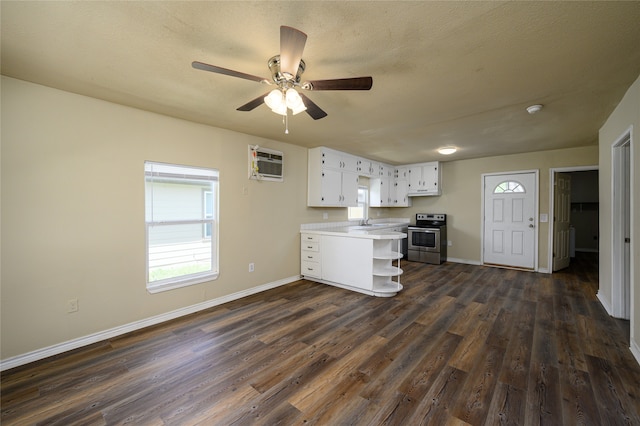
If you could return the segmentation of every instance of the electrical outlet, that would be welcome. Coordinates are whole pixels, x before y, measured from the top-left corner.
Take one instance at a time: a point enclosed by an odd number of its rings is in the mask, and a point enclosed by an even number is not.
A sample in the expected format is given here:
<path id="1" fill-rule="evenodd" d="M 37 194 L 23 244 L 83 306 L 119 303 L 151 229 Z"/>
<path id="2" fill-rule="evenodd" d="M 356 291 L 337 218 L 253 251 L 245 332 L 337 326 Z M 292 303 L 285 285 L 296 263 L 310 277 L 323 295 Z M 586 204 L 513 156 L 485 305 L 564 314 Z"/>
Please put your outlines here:
<path id="1" fill-rule="evenodd" d="M 447 240 L 447 246 L 453 246 L 453 242 L 449 240 L 448 242 Z"/>
<path id="2" fill-rule="evenodd" d="M 249 263 L 249 272 L 254 272 L 255 267 L 254 263 Z"/>
<path id="3" fill-rule="evenodd" d="M 74 299 L 69 299 L 67 302 L 67 313 L 74 313 L 78 311 L 79 309 L 78 299 L 76 298 L 72 298 Z"/>
<path id="4" fill-rule="evenodd" d="M 328 219 L 328 214 L 327 212 L 323 212 L 323 218 L 324 220 Z"/>

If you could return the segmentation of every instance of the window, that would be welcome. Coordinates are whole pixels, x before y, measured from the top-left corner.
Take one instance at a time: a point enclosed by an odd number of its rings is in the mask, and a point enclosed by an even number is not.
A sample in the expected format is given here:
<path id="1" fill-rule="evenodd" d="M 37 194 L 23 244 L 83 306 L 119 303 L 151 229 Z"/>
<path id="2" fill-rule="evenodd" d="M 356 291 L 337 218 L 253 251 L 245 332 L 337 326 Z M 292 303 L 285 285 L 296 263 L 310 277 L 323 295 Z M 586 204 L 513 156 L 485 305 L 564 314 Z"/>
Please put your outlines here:
<path id="1" fill-rule="evenodd" d="M 218 170 L 149 162 L 145 162 L 145 208 L 147 264 L 147 290 L 152 293 L 163 291 L 212 280 L 218 277 Z"/>
<path id="2" fill-rule="evenodd" d="M 514 181 L 504 181 L 495 187 L 493 192 L 497 194 L 498 193 L 524 193 L 525 191 L 524 187 L 518 182 Z"/>
<path id="3" fill-rule="evenodd" d="M 358 186 L 358 207 L 348 207 L 348 220 L 364 220 L 368 219 L 368 186 Z"/>

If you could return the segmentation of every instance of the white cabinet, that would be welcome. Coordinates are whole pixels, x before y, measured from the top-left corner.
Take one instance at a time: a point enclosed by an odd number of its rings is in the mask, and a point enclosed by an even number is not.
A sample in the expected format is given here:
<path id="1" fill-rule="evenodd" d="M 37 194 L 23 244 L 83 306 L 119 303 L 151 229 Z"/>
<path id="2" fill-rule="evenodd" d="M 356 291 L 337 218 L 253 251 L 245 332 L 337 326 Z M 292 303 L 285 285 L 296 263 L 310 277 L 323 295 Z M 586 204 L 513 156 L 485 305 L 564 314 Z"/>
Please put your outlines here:
<path id="1" fill-rule="evenodd" d="M 378 172 L 376 177 L 372 176 L 370 180 L 370 193 L 369 202 L 371 207 L 389 207 L 394 205 L 392 193 L 393 183 L 393 167 L 382 163 L 378 163 Z"/>
<path id="2" fill-rule="evenodd" d="M 409 168 L 404 166 L 395 168 L 394 173 L 393 184 L 391 190 L 392 207 L 408 207 L 412 205 L 411 198 L 409 198 L 409 184 L 408 180 L 409 174 Z"/>
<path id="3" fill-rule="evenodd" d="M 389 297 L 393 296 L 402 289 L 399 277 L 403 272 L 400 266 L 402 238 L 388 239 L 358 238 L 346 236 L 310 234 L 302 232 L 301 243 L 301 275 L 307 279 L 380 297 Z"/>
<path id="4" fill-rule="evenodd" d="M 441 172 L 440 171 L 439 162 L 431 162 L 427 163 L 424 163 L 408 165 L 409 171 L 409 196 L 420 196 L 439 195 L 441 194 L 440 189 Z"/>
<path id="5" fill-rule="evenodd" d="M 357 199 L 359 176 L 369 177 L 369 206 L 374 207 L 408 207 L 412 205 L 410 197 L 441 195 L 441 171 L 439 162 L 433 162 L 404 165 L 396 167 L 386 164 L 377 162 L 324 147 L 319 147 L 308 150 L 308 184 L 307 205 L 311 207 L 356 207 L 358 203 Z"/>
<path id="6" fill-rule="evenodd" d="M 378 169 L 377 163 L 374 162 L 365 158 L 357 158 L 357 172 L 359 176 L 370 177 L 376 173 Z"/>
<path id="7" fill-rule="evenodd" d="M 308 206 L 319 207 L 357 207 L 357 197 L 359 177 L 357 173 L 357 158 L 340 152 L 321 147 L 308 150 Z"/>
<path id="8" fill-rule="evenodd" d="M 320 148 L 315 148 L 318 150 L 320 159 L 323 167 L 353 173 L 357 173 L 358 157 L 338 151 L 322 147 Z"/>
<path id="9" fill-rule="evenodd" d="M 318 278 L 322 278 L 321 267 L 320 242 L 320 235 L 306 234 L 304 232 L 301 236 L 301 275 L 311 277 Z"/>

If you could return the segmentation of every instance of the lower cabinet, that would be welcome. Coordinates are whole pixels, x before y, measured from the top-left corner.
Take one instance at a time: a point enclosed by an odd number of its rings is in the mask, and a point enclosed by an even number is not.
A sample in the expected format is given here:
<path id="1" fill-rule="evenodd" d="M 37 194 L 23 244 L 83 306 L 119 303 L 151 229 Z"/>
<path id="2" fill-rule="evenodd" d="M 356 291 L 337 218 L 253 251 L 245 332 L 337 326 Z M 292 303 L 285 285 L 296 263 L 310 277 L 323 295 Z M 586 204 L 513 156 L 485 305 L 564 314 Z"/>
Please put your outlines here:
<path id="1" fill-rule="evenodd" d="M 391 297 L 401 290 L 400 276 L 403 272 L 400 265 L 402 239 L 376 239 L 326 235 L 308 234 L 303 234 L 301 248 L 301 275 L 312 280 L 380 297 Z"/>
<path id="2" fill-rule="evenodd" d="M 320 242 L 320 235 L 308 234 L 301 234 L 301 275 L 311 277 L 318 278 L 322 278 L 321 269 Z"/>

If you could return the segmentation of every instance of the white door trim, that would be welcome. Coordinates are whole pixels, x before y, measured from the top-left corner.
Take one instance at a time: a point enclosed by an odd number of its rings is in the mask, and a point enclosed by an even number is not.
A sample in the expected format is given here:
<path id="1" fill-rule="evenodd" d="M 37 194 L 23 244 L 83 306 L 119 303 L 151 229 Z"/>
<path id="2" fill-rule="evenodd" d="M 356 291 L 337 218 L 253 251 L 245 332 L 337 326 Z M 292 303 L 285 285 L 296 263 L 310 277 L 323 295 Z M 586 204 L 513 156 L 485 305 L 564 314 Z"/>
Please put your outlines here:
<path id="1" fill-rule="evenodd" d="M 481 230 L 481 259 L 480 263 L 484 265 L 485 216 L 485 195 L 484 188 L 485 178 L 489 176 L 496 176 L 529 173 L 534 173 L 535 186 L 534 203 L 534 212 L 535 222 L 537 230 L 534 234 L 534 266 L 533 271 L 537 272 L 539 268 L 538 262 L 539 224 L 539 169 L 533 169 L 529 170 L 525 170 L 489 173 L 482 173 L 480 182 L 481 188 L 481 224 L 480 222 Z"/>
<path id="2" fill-rule="evenodd" d="M 620 149 L 628 142 L 630 149 L 629 154 L 630 158 L 629 183 L 630 228 L 633 235 L 634 228 L 634 217 L 636 213 L 633 209 L 634 205 L 634 157 L 633 126 L 631 126 L 611 144 L 611 188 L 610 193 L 612 198 L 611 227 L 611 283 L 612 287 L 611 302 L 611 313 L 612 317 L 629 319 L 634 317 L 634 245 L 634 239 L 632 235 L 630 246 L 630 255 L 629 266 L 630 272 L 629 289 L 625 288 L 622 275 L 625 266 L 624 253 L 624 224 L 622 218 L 625 213 L 623 203 L 624 197 L 620 195 L 621 180 L 623 177 L 621 173 L 623 158 Z M 631 320 L 631 336 L 634 336 L 634 322 Z M 629 297 L 629 308 L 628 310 L 625 301 Z"/>
<path id="3" fill-rule="evenodd" d="M 555 182 L 555 172 L 570 172 L 600 170 L 598 165 L 593 166 L 583 166 L 567 167 L 549 168 L 549 209 L 548 244 L 548 269 L 547 273 L 552 273 L 553 265 L 553 242 L 554 222 L 553 218 L 555 209 L 554 210 Z"/>

